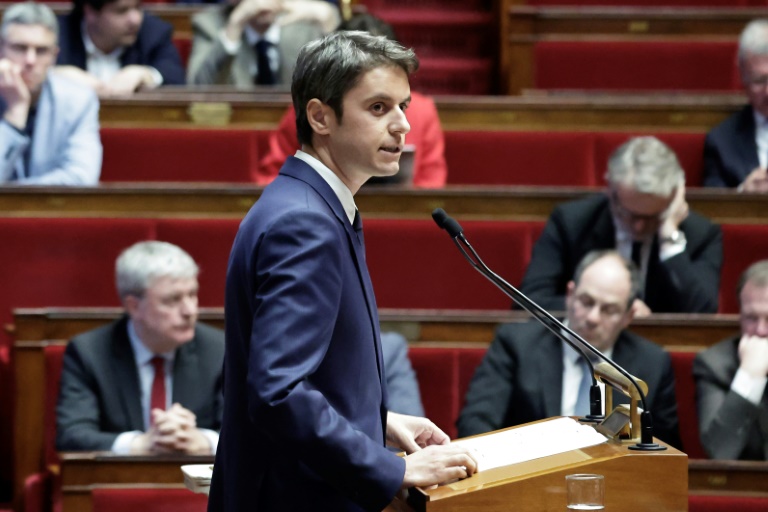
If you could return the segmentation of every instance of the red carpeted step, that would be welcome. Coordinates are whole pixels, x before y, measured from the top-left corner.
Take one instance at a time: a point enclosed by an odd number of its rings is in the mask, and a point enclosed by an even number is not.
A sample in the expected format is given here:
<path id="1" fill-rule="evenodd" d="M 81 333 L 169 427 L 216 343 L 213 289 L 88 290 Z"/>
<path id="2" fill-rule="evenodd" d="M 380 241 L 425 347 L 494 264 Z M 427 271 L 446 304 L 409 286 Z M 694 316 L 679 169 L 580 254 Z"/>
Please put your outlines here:
<path id="1" fill-rule="evenodd" d="M 492 94 L 494 88 L 492 75 L 493 67 L 492 58 L 423 58 L 419 69 L 411 78 L 411 85 L 413 89 L 426 94 L 435 95 L 483 95 Z"/>

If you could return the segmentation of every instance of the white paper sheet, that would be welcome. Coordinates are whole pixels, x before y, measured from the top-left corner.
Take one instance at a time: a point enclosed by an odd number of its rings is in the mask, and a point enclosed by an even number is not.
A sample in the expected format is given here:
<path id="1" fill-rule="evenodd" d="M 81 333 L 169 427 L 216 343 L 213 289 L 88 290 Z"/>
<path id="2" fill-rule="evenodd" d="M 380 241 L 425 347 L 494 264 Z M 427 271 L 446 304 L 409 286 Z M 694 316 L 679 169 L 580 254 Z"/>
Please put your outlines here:
<path id="1" fill-rule="evenodd" d="M 476 450 L 480 471 L 536 459 L 552 455 L 604 443 L 608 439 L 588 424 L 583 424 L 571 418 L 563 417 L 466 440 L 455 441 L 453 443 Z"/>

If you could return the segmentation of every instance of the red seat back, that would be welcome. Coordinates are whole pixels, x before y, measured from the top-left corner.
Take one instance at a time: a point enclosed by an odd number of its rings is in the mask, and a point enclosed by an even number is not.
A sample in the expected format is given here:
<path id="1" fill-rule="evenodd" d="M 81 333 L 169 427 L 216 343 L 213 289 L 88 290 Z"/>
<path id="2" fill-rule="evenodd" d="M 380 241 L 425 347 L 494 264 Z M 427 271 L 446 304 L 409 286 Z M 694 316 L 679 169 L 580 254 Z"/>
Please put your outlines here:
<path id="1" fill-rule="evenodd" d="M 585 133 L 486 131 L 446 131 L 445 154 L 449 169 L 447 180 L 448 184 L 501 185 L 550 185 L 591 186 L 595 185 L 593 174 L 594 160 L 592 135 Z"/>
<path id="2" fill-rule="evenodd" d="M 474 309 L 508 310 L 512 301 L 469 266 L 445 232 L 437 227 L 432 220 L 365 219 L 364 223 L 367 260 L 379 308 Z M 513 285 L 519 284 L 531 253 L 530 224 L 522 222 L 490 221 L 468 221 L 462 223 L 466 236 L 488 265 Z"/>
<path id="3" fill-rule="evenodd" d="M 724 313 L 739 313 L 739 301 L 735 291 L 740 276 L 751 264 L 768 257 L 768 225 L 745 225 L 723 224 L 722 228 L 723 234 L 723 265 L 721 270 L 720 293 L 720 303 L 719 312 Z"/>
<path id="4" fill-rule="evenodd" d="M 135 512 L 139 510 L 143 512 L 164 512 L 168 511 L 181 512 L 205 512 L 207 508 L 207 496 L 203 494 L 197 494 L 185 489 L 151 488 L 93 488 L 92 493 L 92 512 Z"/>
<path id="5" fill-rule="evenodd" d="M 251 181 L 251 172 L 258 167 L 258 137 L 255 131 L 246 129 L 219 129 L 102 128 L 101 135 L 104 151 L 101 181 L 108 182 L 219 182 L 247 183 Z"/>
<path id="6" fill-rule="evenodd" d="M 409 351 L 409 357 L 418 381 L 422 403 L 427 417 L 452 438 L 456 437 L 455 421 L 459 413 L 458 381 L 459 377 L 458 364 L 458 353 L 454 350 L 441 348 L 411 347 Z"/>
<path id="7" fill-rule="evenodd" d="M 768 508 L 768 497 L 752 496 L 726 495 L 719 496 L 708 494 L 689 494 L 688 500 L 689 506 L 689 512 L 765 512 Z"/>
<path id="8" fill-rule="evenodd" d="M 690 458 L 708 458 L 700 442 L 696 398 L 695 382 L 692 372 L 693 360 L 696 354 L 692 352 L 670 352 L 675 380 L 675 394 L 677 403 L 680 432 L 683 448 Z"/>
<path id="9" fill-rule="evenodd" d="M 665 41 L 538 41 L 534 47 L 535 87 L 542 89 L 576 89 L 637 91 L 660 90 L 714 91 L 739 89 L 735 63 L 736 39 L 729 41 L 695 42 Z"/>

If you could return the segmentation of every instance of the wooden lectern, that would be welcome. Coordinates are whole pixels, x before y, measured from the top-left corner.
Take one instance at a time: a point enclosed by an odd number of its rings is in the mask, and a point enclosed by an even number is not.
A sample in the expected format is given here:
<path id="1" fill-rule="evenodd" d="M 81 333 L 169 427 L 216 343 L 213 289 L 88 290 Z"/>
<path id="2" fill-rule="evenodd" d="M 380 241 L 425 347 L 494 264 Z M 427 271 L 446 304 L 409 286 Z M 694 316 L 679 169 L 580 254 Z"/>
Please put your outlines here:
<path id="1" fill-rule="evenodd" d="M 688 509 L 688 456 L 656 439 L 657 443 L 668 446 L 666 450 L 649 452 L 630 450 L 629 446 L 635 443 L 610 440 L 597 445 L 480 472 L 469 478 L 432 489 L 411 488 L 408 496 L 398 496 L 386 511 L 453 512 L 481 510 L 485 512 L 566 512 L 565 475 L 577 473 L 597 473 L 605 476 L 605 512 L 682 512 Z"/>

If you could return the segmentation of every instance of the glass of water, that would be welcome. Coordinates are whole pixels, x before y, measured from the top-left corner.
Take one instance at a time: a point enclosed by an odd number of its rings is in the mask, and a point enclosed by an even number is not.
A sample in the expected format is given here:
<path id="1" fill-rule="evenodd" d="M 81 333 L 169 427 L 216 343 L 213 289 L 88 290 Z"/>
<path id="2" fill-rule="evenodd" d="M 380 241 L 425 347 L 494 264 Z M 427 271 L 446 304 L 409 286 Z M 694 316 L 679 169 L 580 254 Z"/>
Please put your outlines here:
<path id="1" fill-rule="evenodd" d="M 596 474 L 572 474 L 566 476 L 567 506 L 567 511 L 584 510 L 604 510 L 604 495 L 605 491 L 604 480 L 604 476 Z"/>

